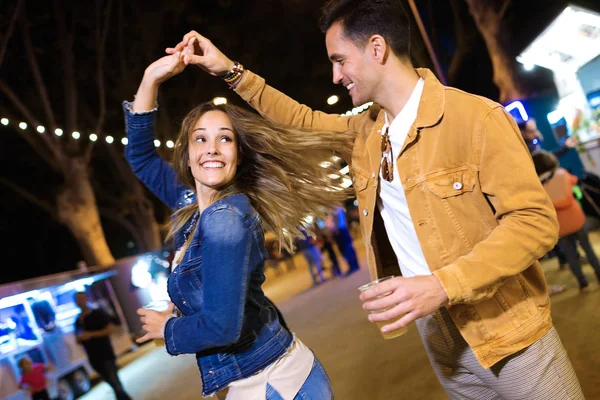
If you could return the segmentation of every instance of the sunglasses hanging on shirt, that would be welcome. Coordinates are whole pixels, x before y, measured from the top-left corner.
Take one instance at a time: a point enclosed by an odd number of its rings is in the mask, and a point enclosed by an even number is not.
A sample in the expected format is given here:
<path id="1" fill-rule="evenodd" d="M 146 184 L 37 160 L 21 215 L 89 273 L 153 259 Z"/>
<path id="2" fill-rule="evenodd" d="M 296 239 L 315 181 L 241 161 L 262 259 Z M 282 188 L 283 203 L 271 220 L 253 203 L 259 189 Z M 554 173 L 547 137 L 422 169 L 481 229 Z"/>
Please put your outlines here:
<path id="1" fill-rule="evenodd" d="M 389 138 L 389 127 L 387 127 L 384 134 L 382 136 L 381 146 L 382 156 L 382 162 L 381 166 L 382 172 L 382 176 L 386 181 L 391 182 L 393 181 L 393 162 L 392 147 Z"/>

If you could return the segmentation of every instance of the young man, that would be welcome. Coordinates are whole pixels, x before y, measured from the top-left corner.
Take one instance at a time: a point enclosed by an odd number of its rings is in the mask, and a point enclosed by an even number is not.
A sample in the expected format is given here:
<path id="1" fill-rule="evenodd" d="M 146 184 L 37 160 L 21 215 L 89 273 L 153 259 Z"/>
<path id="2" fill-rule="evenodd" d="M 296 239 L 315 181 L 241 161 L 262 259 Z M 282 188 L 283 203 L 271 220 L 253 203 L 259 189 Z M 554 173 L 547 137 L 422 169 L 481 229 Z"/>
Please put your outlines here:
<path id="1" fill-rule="evenodd" d="M 115 393 L 117 400 L 131 400 L 130 396 L 126 393 L 122 385 L 118 376 L 118 369 L 116 363 L 116 359 L 110 339 L 110 334 L 112 329 L 112 325 L 108 315 L 100 309 L 93 309 L 88 306 L 88 298 L 85 292 L 78 292 L 75 296 L 75 301 L 81 311 L 75 323 L 75 333 L 77 342 L 83 346 L 85 350 L 90 364 L 95 371 L 111 386 Z"/>
<path id="2" fill-rule="evenodd" d="M 346 160 L 351 164 L 371 278 L 402 274 L 360 295 L 367 311 L 392 307 L 389 311 L 370 315 L 371 321 L 401 319 L 382 328 L 389 331 L 403 327 L 415 320 L 433 367 L 442 385 L 452 399 L 580 399 L 584 397 L 564 348 L 552 324 L 547 289 L 539 259 L 558 241 L 556 213 L 536 174 L 530 156 L 512 117 L 498 103 L 442 85 L 428 69 L 414 69 L 409 58 L 409 20 L 398 0 L 340 0 L 326 3 L 322 20 L 328 54 L 333 66 L 333 82 L 346 86 L 355 106 L 371 101 L 376 104 L 360 115 L 344 117 L 311 110 L 265 84 L 264 79 L 242 68 L 224 55 L 207 39 L 193 31 L 184 36 L 183 41 L 166 52 L 183 51 L 184 62 L 197 65 L 214 76 L 221 76 L 239 95 L 262 114 L 283 123 L 309 128 L 356 132 L 353 155 Z M 380 299 L 375 298 L 386 291 L 392 294 Z"/>

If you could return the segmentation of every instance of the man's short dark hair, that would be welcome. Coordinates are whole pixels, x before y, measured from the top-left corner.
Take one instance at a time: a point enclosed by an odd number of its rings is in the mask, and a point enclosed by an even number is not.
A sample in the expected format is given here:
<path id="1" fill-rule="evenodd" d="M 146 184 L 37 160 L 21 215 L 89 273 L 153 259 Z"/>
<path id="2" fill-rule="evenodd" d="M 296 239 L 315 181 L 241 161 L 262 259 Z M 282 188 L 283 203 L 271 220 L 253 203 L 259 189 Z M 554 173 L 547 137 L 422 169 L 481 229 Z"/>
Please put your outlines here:
<path id="1" fill-rule="evenodd" d="M 343 27 L 345 36 L 360 47 L 364 47 L 369 39 L 376 34 L 382 35 L 398 57 L 409 57 L 410 39 L 409 18 L 400 0 L 330 0 L 323 6 L 320 22 L 321 29 L 325 34 L 333 24 L 339 21 Z"/>
<path id="2" fill-rule="evenodd" d="M 532 156 L 537 175 L 539 176 L 547 172 L 552 171 L 559 167 L 559 162 L 557 158 L 553 153 L 541 149 L 533 152 Z"/>

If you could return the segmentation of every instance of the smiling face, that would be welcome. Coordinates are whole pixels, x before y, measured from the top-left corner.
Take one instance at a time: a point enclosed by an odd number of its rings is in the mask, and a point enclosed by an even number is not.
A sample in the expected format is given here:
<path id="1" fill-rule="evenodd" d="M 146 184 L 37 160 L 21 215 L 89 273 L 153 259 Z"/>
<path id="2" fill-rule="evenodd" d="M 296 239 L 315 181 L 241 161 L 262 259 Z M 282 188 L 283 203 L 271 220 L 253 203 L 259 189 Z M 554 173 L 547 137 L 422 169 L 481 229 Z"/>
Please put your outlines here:
<path id="1" fill-rule="evenodd" d="M 357 46 L 355 42 L 345 36 L 343 25 L 339 22 L 335 22 L 328 30 L 326 34 L 326 45 L 329 58 L 333 64 L 333 82 L 336 84 L 341 84 L 348 89 L 354 105 L 358 106 L 373 100 L 373 95 L 376 91 L 377 83 L 379 79 L 377 71 L 379 70 L 379 64 L 373 56 L 370 42 L 364 47 Z"/>
<path id="2" fill-rule="evenodd" d="M 239 164 L 237 140 L 232 123 L 227 114 L 219 110 L 205 112 L 196 122 L 189 137 L 189 143 L 188 154 L 189 158 L 188 165 L 194 178 L 197 193 L 199 197 L 209 198 L 218 190 L 233 180 Z"/>

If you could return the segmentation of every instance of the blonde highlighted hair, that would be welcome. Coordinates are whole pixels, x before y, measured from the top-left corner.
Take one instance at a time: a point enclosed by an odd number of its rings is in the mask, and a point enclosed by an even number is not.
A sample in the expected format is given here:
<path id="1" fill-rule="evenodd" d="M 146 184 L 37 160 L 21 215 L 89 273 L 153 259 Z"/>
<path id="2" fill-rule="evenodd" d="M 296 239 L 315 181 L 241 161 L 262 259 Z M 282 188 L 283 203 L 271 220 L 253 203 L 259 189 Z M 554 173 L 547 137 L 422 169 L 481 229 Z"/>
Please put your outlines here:
<path id="1" fill-rule="evenodd" d="M 322 219 L 330 209 L 350 196 L 351 190 L 343 187 L 341 174 L 333 167 L 323 167 L 323 162 L 330 161 L 335 152 L 341 154 L 351 154 L 354 134 L 350 132 L 316 131 L 296 128 L 272 122 L 254 113 L 236 106 L 227 104 L 216 105 L 211 102 L 206 102 L 194 108 L 184 119 L 175 145 L 173 165 L 180 181 L 195 191 L 195 182 L 189 166 L 189 142 L 192 131 L 198 120 L 207 112 L 220 111 L 227 114 L 232 123 L 237 140 L 239 165 L 234 178 L 218 192 L 213 202 L 232 194 L 246 194 L 261 217 L 264 228 L 273 232 L 276 236 L 280 246 L 289 250 L 293 249 L 293 239 L 301 235 L 300 226 L 308 215 Z M 184 226 L 198 209 L 198 204 L 193 204 L 176 211 L 171 221 L 167 240 Z"/>

